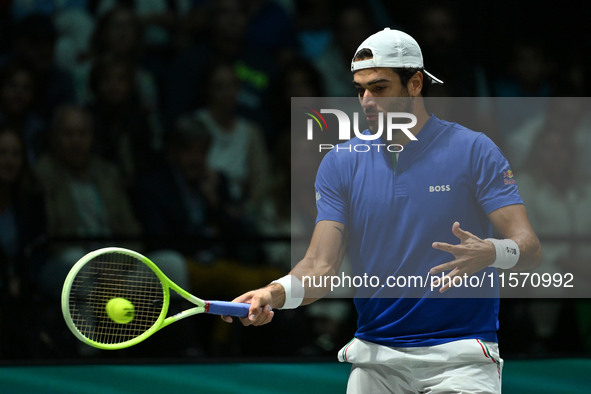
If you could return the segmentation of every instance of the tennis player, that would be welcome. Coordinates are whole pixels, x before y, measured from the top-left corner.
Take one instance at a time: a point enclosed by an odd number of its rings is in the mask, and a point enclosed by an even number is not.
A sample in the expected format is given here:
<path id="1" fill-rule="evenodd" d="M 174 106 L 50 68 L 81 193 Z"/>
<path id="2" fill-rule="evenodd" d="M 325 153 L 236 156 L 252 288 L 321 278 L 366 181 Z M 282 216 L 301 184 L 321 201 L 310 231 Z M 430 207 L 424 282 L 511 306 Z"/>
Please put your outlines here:
<path id="1" fill-rule="evenodd" d="M 235 301 L 251 303 L 250 316 L 241 320 L 244 325 L 261 325 L 271 322 L 274 312 L 269 309 L 288 309 L 311 303 L 322 296 L 317 289 L 303 288 L 302 277 L 337 275 L 346 247 L 353 266 L 375 267 L 388 261 L 394 273 L 445 275 L 448 280 L 478 273 L 494 273 L 496 268 L 527 270 L 539 265 L 542 248 L 530 224 L 507 160 L 487 136 L 428 114 L 422 96 L 431 83 L 444 83 L 425 70 L 420 46 L 411 36 L 401 31 L 386 29 L 367 38 L 359 47 L 351 63 L 354 83 L 369 126 L 366 134 L 377 130 L 377 114 L 393 110 L 377 98 L 386 97 L 401 98 L 405 110 L 415 115 L 418 123 L 410 131 L 419 139 L 411 142 L 405 134 L 394 134 L 391 142 L 405 146 L 397 156 L 385 150 L 346 154 L 332 150 L 324 157 L 316 176 L 317 222 L 306 256 L 287 275 L 263 288 L 241 295 Z M 339 361 L 352 363 L 347 393 L 500 393 L 502 364 L 497 343 L 499 301 L 497 287 L 493 296 L 464 298 L 442 296 L 453 292 L 449 282 L 442 281 L 438 290 L 442 297 L 397 298 L 357 297 L 354 301 L 359 317 L 355 338 L 338 353 Z M 503 239 L 492 239 L 494 226 Z M 364 142 L 357 137 L 341 145 Z"/>

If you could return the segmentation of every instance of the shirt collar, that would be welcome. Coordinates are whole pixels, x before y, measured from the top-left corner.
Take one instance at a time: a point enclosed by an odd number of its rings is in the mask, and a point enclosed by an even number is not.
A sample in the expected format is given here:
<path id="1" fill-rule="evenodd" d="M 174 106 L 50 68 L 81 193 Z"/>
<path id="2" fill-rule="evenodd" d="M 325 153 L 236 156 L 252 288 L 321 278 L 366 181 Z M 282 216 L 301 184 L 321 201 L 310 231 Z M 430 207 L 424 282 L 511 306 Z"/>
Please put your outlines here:
<path id="1" fill-rule="evenodd" d="M 437 128 L 436 123 L 440 120 L 433 115 L 431 113 L 430 116 L 420 131 L 416 136 L 417 140 L 408 142 L 398 156 L 397 172 L 400 173 L 406 170 L 414 162 L 415 158 L 419 156 L 419 153 L 427 147 L 435 137 Z"/>

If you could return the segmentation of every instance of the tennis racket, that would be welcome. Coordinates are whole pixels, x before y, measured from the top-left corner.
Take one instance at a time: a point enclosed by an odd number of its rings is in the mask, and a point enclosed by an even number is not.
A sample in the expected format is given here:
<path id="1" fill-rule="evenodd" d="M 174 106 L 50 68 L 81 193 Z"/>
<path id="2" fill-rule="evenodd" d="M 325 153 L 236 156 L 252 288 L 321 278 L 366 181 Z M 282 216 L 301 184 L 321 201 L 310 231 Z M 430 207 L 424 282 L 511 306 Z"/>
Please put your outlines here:
<path id="1" fill-rule="evenodd" d="M 67 276 L 63 287 L 61 300 L 63 316 L 70 330 L 81 341 L 96 348 L 112 350 L 125 348 L 138 344 L 159 330 L 177 321 L 196 314 L 203 313 L 241 317 L 247 316 L 251 304 L 216 301 L 206 301 L 194 296 L 174 283 L 149 259 L 135 251 L 114 247 L 109 247 L 90 252 L 79 260 L 72 268 Z M 170 300 L 170 289 L 197 306 L 174 315 L 167 317 Z M 113 317 L 113 310 L 108 302 L 123 299 L 123 307 L 129 306 L 114 312 L 127 312 L 119 319 Z"/>

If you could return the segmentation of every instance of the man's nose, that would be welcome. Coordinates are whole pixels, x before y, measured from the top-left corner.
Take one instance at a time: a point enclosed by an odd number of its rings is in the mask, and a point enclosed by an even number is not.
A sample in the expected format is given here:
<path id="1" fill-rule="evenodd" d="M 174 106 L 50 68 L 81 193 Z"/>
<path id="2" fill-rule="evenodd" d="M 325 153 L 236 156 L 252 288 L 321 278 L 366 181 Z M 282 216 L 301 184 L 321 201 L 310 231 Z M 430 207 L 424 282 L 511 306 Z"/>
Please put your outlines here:
<path id="1" fill-rule="evenodd" d="M 375 98 L 372 93 L 367 90 L 366 90 L 361 98 L 361 104 L 365 111 L 365 109 L 367 109 L 376 108 L 377 104 Z"/>

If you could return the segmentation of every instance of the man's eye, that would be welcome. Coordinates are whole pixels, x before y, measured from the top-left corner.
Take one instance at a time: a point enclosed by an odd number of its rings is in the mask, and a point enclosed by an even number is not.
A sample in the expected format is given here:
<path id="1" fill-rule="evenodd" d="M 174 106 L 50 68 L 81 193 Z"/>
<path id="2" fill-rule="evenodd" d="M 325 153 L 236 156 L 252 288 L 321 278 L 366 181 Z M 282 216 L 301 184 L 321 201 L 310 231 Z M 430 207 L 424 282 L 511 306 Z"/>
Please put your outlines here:
<path id="1" fill-rule="evenodd" d="M 383 86 L 376 86 L 374 89 L 374 91 L 382 91 L 386 88 Z"/>
<path id="2" fill-rule="evenodd" d="M 365 89 L 357 89 L 358 96 L 363 96 L 365 92 Z"/>

